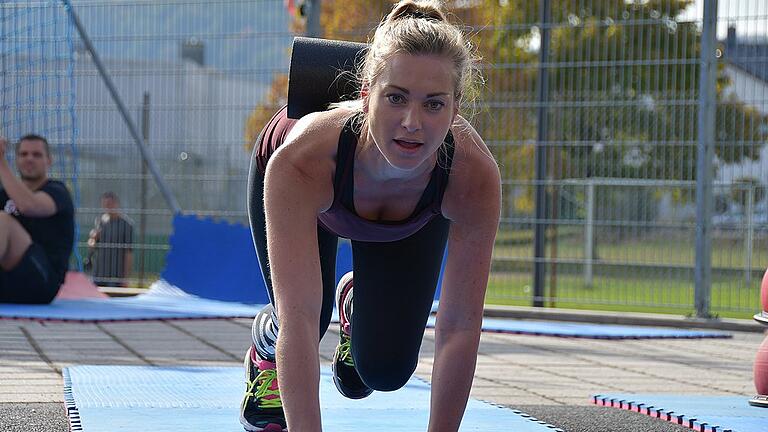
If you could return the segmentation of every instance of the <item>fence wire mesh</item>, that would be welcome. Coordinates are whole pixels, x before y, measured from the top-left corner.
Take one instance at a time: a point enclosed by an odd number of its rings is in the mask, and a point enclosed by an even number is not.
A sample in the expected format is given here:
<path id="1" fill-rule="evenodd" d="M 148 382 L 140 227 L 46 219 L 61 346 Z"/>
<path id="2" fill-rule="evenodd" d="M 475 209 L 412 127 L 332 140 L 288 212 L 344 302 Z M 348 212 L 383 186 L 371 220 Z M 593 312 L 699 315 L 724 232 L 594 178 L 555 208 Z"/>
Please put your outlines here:
<path id="1" fill-rule="evenodd" d="M 538 300 L 548 305 L 617 309 L 693 311 L 694 286 L 698 121 L 703 3 L 681 1 L 555 1 L 519 2 L 506 14 L 498 14 L 510 54 L 508 58 L 489 57 L 489 91 L 484 101 L 490 121 L 483 130 L 485 137 L 499 136 L 492 143 L 504 173 L 505 209 L 497 243 L 489 301 L 517 304 Z M 716 104 L 713 192 L 716 206 L 712 220 L 712 311 L 721 314 L 749 314 L 758 307 L 759 281 L 766 264 L 765 155 L 765 53 L 767 25 L 763 2 L 720 1 L 717 24 L 717 77 Z M 536 223 L 545 224 L 544 251 L 535 258 L 531 227 Z M 544 268 L 543 290 L 536 292 L 531 274 L 537 261 Z M 543 213 L 535 213 L 537 184 L 544 188 Z M 544 69 L 548 82 L 545 98 L 537 89 Z M 536 157 L 546 161 L 542 176 L 534 175 Z M 539 6 L 550 3 L 550 16 L 543 20 Z M 500 32 L 497 25 L 485 38 Z M 547 128 L 539 130 L 543 118 Z"/>
<path id="2" fill-rule="evenodd" d="M 487 298 L 487 303 L 528 305 L 534 302 L 561 307 L 682 312 L 693 312 L 695 251 L 698 123 L 703 2 L 688 0 L 456 0 L 447 2 L 455 20 L 468 29 L 483 59 L 484 90 L 465 111 L 496 156 L 502 171 L 504 202 Z M 146 142 L 183 211 L 246 223 L 245 202 L 249 149 L 265 120 L 284 102 L 291 38 L 304 31 L 305 20 L 291 2 L 280 0 L 176 1 L 81 0 L 72 2 L 125 101 L 146 134 Z M 768 128 L 768 4 L 759 0 L 720 0 L 717 12 L 717 66 L 712 231 L 712 313 L 744 317 L 759 309 L 759 281 L 768 261 L 768 205 L 766 193 L 768 154 L 764 145 Z M 99 200 L 107 190 L 119 196 L 121 209 L 131 223 L 134 261 L 128 274 L 115 274 L 111 282 L 146 285 L 158 277 L 167 251 L 171 213 L 142 163 L 140 155 L 81 42 L 73 36 L 80 202 L 78 220 L 82 227 L 79 248 L 88 256 L 88 232 L 104 212 Z M 323 37 L 363 41 L 392 3 L 384 0 L 323 0 L 319 30 Z M 35 32 L 10 31 L 3 27 L 4 43 L 45 37 Z M 24 100 L 14 102 L 3 84 L 3 111 L 24 110 Z M 40 3 L 0 2 L 4 14 Z M 5 134 L 22 133 L 12 122 L 2 120 Z M 4 62 L 28 54 L 2 49 Z M 50 61 L 45 66 L 53 75 L 67 69 Z M 541 271 L 541 288 L 534 286 L 534 271 Z M 541 248 L 535 253 L 537 226 Z"/>

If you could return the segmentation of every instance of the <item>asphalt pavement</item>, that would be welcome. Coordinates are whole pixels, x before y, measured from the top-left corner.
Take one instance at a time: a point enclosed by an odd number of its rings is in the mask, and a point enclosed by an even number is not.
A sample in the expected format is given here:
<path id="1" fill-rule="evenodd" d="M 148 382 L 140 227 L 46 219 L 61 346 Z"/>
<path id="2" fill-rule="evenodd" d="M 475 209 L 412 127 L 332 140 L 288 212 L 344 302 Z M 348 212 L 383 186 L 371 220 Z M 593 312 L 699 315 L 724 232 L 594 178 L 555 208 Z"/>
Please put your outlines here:
<path id="1" fill-rule="evenodd" d="M 590 395 L 602 393 L 639 393 L 742 396 L 746 399 L 753 394 L 752 362 L 764 335 L 753 331 L 732 331 L 732 339 L 603 340 L 487 333 L 482 336 L 472 397 L 515 408 L 569 432 L 682 431 L 688 429 L 628 411 L 591 405 Z M 108 323 L 76 323 L 0 320 L 0 430 L 11 432 L 63 432 L 69 430 L 63 402 L 62 368 L 71 365 L 157 365 L 238 366 L 250 339 L 250 319 L 223 319 Z M 434 346 L 434 332 L 427 330 L 416 375 L 429 380 Z M 332 326 L 321 342 L 321 358 L 329 363 L 338 338 L 336 326 Z"/>

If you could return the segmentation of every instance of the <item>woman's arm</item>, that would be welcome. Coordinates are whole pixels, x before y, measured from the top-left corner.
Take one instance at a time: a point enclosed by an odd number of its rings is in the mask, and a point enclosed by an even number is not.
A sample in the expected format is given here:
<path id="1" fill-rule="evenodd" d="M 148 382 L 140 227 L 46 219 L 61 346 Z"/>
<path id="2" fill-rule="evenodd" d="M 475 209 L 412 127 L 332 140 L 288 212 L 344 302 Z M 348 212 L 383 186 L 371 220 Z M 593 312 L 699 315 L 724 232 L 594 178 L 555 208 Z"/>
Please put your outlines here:
<path id="1" fill-rule="evenodd" d="M 269 259 L 280 330 L 276 350 L 276 359 L 280 392 L 289 430 L 314 432 L 321 430 L 318 388 L 319 384 L 318 327 L 321 304 L 322 286 L 317 234 L 317 215 L 332 199 L 331 167 L 326 163 L 333 160 L 310 153 L 315 144 L 306 143 L 307 135 L 305 127 L 296 137 L 293 130 L 286 143 L 271 158 L 265 174 L 265 205 Z M 303 129 L 303 125 L 297 124 L 296 128 Z"/>
<path id="2" fill-rule="evenodd" d="M 480 138 L 473 129 L 455 134 L 458 139 L 464 139 L 465 145 L 458 145 L 451 183 L 444 199 L 444 213 L 451 221 L 448 245 L 448 255 L 443 282 L 435 335 L 435 356 L 432 374 L 432 386 L 429 431 L 434 432 L 455 431 L 459 428 L 470 392 L 475 369 L 482 319 L 484 300 L 490 268 L 492 251 L 500 217 L 500 177 L 497 165 Z"/>

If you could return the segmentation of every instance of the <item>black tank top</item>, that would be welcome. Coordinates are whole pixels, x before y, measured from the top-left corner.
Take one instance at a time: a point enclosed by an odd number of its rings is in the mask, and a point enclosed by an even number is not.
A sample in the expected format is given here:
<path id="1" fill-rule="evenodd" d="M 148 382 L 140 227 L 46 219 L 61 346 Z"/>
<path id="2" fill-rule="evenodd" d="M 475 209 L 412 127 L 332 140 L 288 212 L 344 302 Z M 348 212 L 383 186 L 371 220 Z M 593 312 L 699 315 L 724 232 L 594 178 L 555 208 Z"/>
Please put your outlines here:
<path id="1" fill-rule="evenodd" d="M 440 215 L 443 196 L 448 183 L 454 151 L 454 141 L 452 133 L 449 131 L 439 149 L 437 162 L 431 174 L 429 182 L 412 214 L 404 220 L 392 222 L 384 221 L 370 221 L 359 216 L 355 211 L 353 195 L 354 187 L 354 157 L 359 138 L 358 131 L 362 115 L 358 114 L 347 120 L 340 134 L 337 153 L 334 181 L 334 200 L 330 208 L 318 216 L 319 225 L 336 235 L 358 241 L 381 242 L 389 242 L 403 239 L 413 234 L 423 227 L 433 218 Z"/>

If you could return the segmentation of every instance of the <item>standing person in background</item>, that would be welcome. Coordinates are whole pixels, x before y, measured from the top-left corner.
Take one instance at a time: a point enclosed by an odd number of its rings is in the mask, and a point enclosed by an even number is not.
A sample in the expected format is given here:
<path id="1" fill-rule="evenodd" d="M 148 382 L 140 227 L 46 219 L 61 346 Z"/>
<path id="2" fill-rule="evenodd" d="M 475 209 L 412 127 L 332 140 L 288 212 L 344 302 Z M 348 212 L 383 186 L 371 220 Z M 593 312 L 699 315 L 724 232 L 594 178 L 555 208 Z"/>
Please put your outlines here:
<path id="1" fill-rule="evenodd" d="M 500 216 L 500 173 L 492 154 L 471 124 L 457 113 L 479 79 L 471 45 L 459 29 L 448 22 L 439 1 L 399 1 L 377 29 L 360 69 L 360 99 L 292 121 L 282 108 L 265 127 L 255 145 L 249 182 L 249 216 L 253 238 L 271 302 L 252 322 L 252 346 L 245 355 L 246 391 L 241 407 L 241 422 L 247 431 L 319 432 L 321 428 L 318 343 L 328 327 L 335 302 L 340 314 L 340 337 L 332 364 L 334 383 L 342 395 L 354 399 L 365 398 L 374 391 L 393 391 L 405 385 L 417 366 L 420 347 L 433 301 L 446 243 L 448 252 L 435 331 L 429 432 L 457 432 L 470 394 L 476 361 L 492 250 Z M 335 283 L 335 257 L 338 236 L 351 239 L 354 271 Z"/>
<path id="2" fill-rule="evenodd" d="M 101 195 L 101 203 L 104 213 L 95 220 L 94 227 L 90 232 L 88 241 L 89 251 L 89 260 L 95 285 L 113 287 L 127 286 L 133 264 L 133 222 L 124 214 L 120 210 L 120 202 L 118 197 L 114 192 L 108 191 Z"/>
<path id="3" fill-rule="evenodd" d="M 0 214 L 0 302 L 11 303 L 46 304 L 53 300 L 64 280 L 74 242 L 74 207 L 68 190 L 62 182 L 48 178 L 48 169 L 53 164 L 48 141 L 40 135 L 30 134 L 22 137 L 17 143 L 15 148 L 17 169 L 20 177 L 16 177 L 6 159 L 8 141 L 0 135 L 0 204 L 3 210 Z"/>

